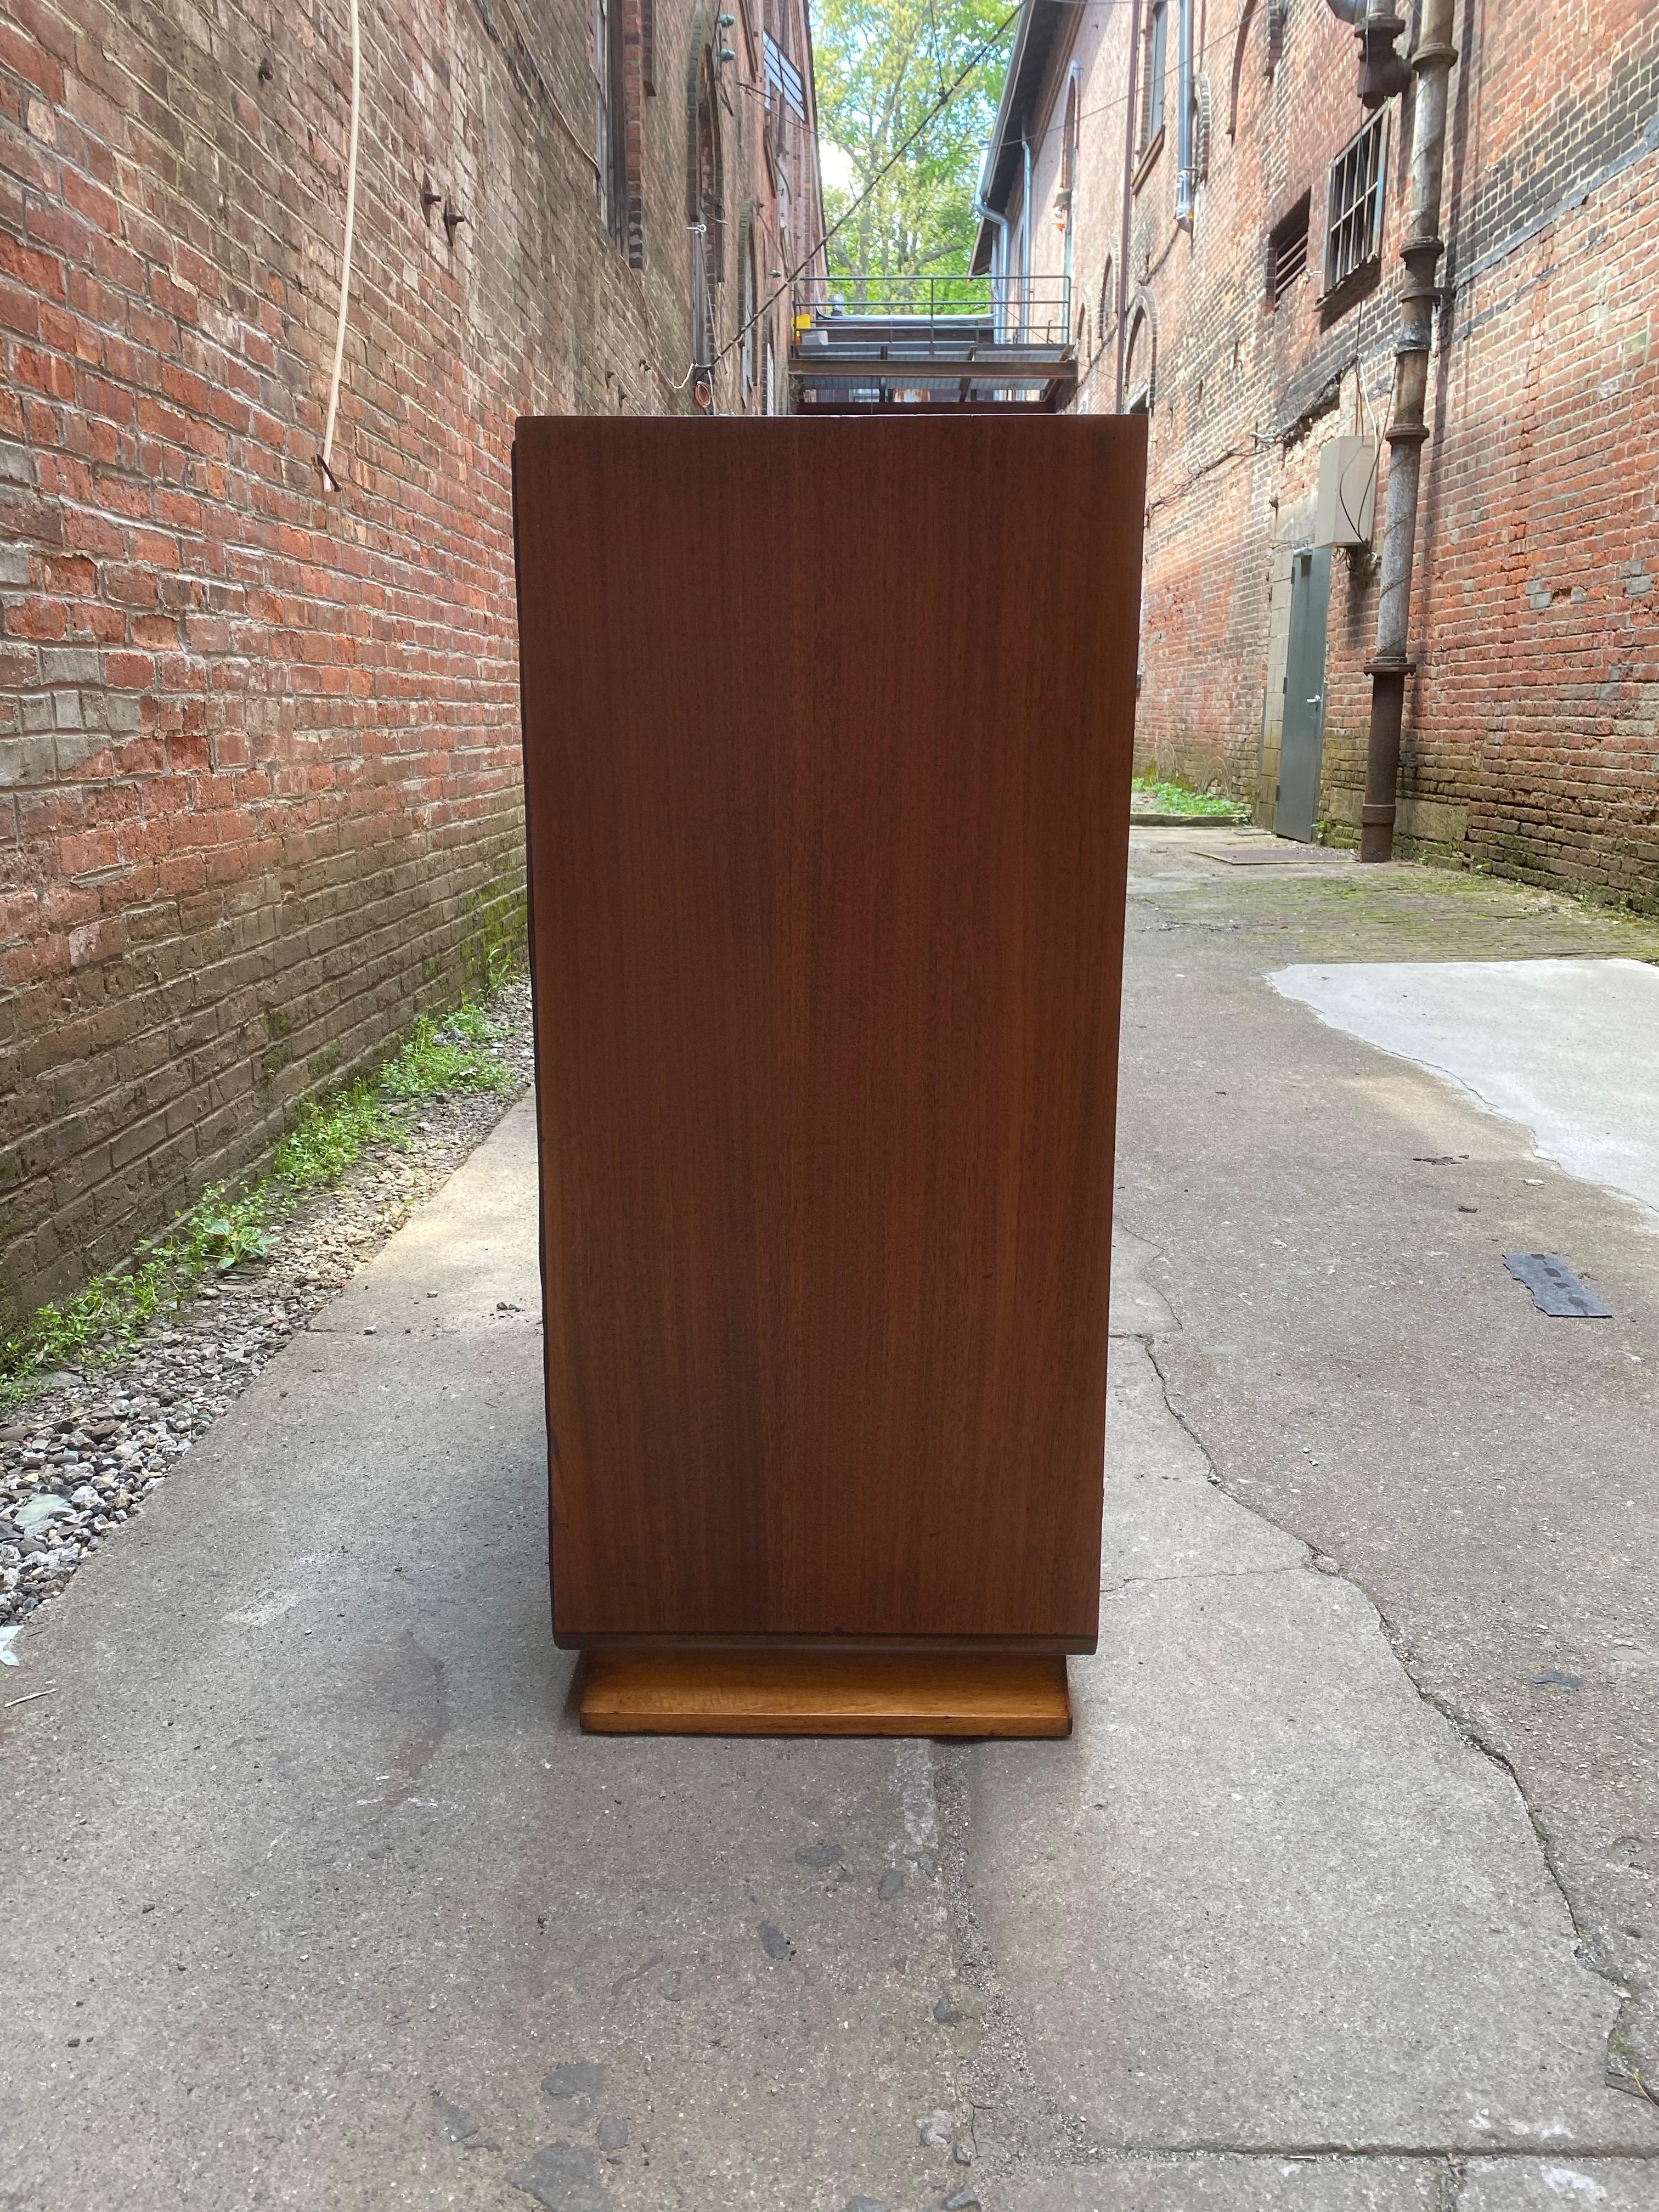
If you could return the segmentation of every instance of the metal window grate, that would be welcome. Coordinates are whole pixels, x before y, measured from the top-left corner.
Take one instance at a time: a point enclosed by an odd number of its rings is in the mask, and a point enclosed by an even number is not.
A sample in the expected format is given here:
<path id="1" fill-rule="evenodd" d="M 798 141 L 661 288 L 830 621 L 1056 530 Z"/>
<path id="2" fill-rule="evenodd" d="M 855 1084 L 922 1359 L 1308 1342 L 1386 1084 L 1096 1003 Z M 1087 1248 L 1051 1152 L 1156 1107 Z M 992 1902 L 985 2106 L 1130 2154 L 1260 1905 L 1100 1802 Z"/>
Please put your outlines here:
<path id="1" fill-rule="evenodd" d="M 1305 194 L 1293 210 L 1275 227 L 1270 234 L 1267 274 L 1269 304 L 1275 307 L 1305 271 L 1308 258 L 1310 204 Z"/>
<path id="2" fill-rule="evenodd" d="M 1328 293 L 1378 254 L 1380 244 L 1386 160 L 1386 111 L 1382 111 L 1366 125 L 1334 161 L 1330 173 L 1324 283 Z"/>
<path id="3" fill-rule="evenodd" d="M 800 71 L 778 46 L 769 33 L 763 33 L 764 74 L 769 94 L 775 88 L 796 117 L 804 123 L 806 119 L 804 84 Z"/>

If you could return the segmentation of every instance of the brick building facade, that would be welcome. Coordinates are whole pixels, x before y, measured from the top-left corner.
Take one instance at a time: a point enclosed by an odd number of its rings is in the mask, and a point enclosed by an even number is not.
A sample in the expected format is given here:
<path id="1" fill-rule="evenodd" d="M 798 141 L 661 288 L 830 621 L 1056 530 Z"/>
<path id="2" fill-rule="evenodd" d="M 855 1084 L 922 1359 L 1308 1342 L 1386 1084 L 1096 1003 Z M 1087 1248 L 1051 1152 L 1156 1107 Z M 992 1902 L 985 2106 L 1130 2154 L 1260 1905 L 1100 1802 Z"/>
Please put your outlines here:
<path id="1" fill-rule="evenodd" d="M 1357 95 L 1354 35 L 1320 0 L 1187 0 L 1193 113 L 1191 220 L 1176 221 L 1182 0 L 1073 6 L 1027 0 L 987 176 L 987 204 L 1010 223 L 1011 269 L 1069 272 L 1080 408 L 1146 407 L 1152 420 L 1139 721 L 1144 758 L 1246 794 L 1271 824 L 1291 765 L 1311 773 L 1315 834 L 1346 839 L 1358 822 L 1378 585 L 1372 550 L 1318 552 L 1312 542 L 1322 452 L 1333 437 L 1376 442 L 1389 409 L 1413 94 L 1388 100 L 1370 125 Z M 1457 0 L 1442 227 L 1448 247 L 1431 374 L 1401 781 L 1400 845 L 1659 909 L 1659 517 L 1650 450 L 1659 399 L 1659 12 L 1638 0 L 1593 0 L 1567 18 L 1541 0 Z M 1284 758 L 1287 665 L 1311 678 L 1291 702 L 1295 763 Z"/>
<path id="2" fill-rule="evenodd" d="M 782 397 L 787 301 L 735 336 L 821 229 L 805 0 L 386 0 L 358 14 L 353 0 L 0 0 L 0 1291 L 25 1304 L 118 1261 L 204 1186 L 252 1164 L 319 1089 L 367 1064 L 421 1006 L 444 1002 L 521 926 L 522 860 L 510 491 L 512 425 L 520 412 L 766 409 Z M 355 234 L 331 481 L 320 465 L 340 295 L 356 20 L 361 27 Z"/>

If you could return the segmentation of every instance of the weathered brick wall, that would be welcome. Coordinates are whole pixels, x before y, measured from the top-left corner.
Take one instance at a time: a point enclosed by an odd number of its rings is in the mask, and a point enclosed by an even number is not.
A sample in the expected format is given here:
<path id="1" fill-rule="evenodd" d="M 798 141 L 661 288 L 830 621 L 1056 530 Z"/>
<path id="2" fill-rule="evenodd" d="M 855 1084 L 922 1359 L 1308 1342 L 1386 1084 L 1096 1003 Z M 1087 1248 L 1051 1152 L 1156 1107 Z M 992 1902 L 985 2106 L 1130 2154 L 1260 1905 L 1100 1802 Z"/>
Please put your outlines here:
<path id="1" fill-rule="evenodd" d="M 1424 664 L 1406 745 L 1407 788 L 1462 816 L 1461 848 L 1471 858 L 1534 881 L 1583 887 L 1659 912 L 1659 520 L 1652 462 L 1659 391 L 1659 15 L 1634 0 L 1602 0 L 1568 71 L 1544 24 L 1486 19 L 1487 46 L 1466 81 L 1454 204 L 1452 286 L 1437 372 L 1437 447 L 1419 544 L 1425 572 L 1415 625 Z M 1529 141 L 1515 125 L 1529 111 L 1542 119 L 1541 133 Z"/>
<path id="2" fill-rule="evenodd" d="M 1402 848 L 1430 844 L 1513 872 L 1659 904 L 1659 623 L 1651 583 L 1659 523 L 1643 449 L 1659 416 L 1652 305 L 1659 268 L 1659 13 L 1638 0 L 1595 0 L 1568 28 L 1541 0 L 1480 12 L 1459 3 L 1459 64 L 1443 215 L 1451 284 L 1431 387 L 1433 438 L 1425 456 L 1402 779 Z M 1144 313 L 1152 415 L 1139 727 L 1142 757 L 1256 797 L 1260 818 L 1273 818 L 1288 550 L 1306 538 L 1325 439 L 1380 426 L 1389 411 L 1411 100 L 1393 102 L 1381 270 L 1375 283 L 1322 306 L 1320 264 L 1328 166 L 1359 125 L 1352 34 L 1316 0 L 1291 0 L 1278 27 L 1270 0 L 1237 9 L 1197 0 L 1194 33 L 1208 142 L 1190 235 L 1174 224 L 1175 29 L 1171 9 L 1165 143 L 1144 161 L 1130 194 L 1129 317 Z M 1129 10 L 1085 11 L 1050 71 L 1047 120 L 1034 136 L 1036 198 L 1046 209 L 1070 63 L 1081 62 L 1083 128 L 1071 234 L 1078 299 L 1092 310 L 1085 364 L 1102 337 L 1092 293 L 1121 251 Z M 1358 825 L 1378 580 L 1370 559 L 1334 556 L 1328 638 L 1322 806 L 1335 836 Z M 1267 236 L 1304 191 L 1310 198 L 1310 270 L 1276 307 L 1267 299 Z M 1085 378 L 1079 404 L 1112 405 L 1111 348 Z M 1060 264 L 1052 226 L 1037 222 L 1038 267 Z"/>
<path id="3" fill-rule="evenodd" d="M 689 100 L 694 52 L 716 36 L 713 9 L 653 8 L 655 95 L 635 103 L 632 134 L 644 267 L 608 229 L 596 195 L 588 8 L 577 0 L 516 12 L 510 0 L 383 0 L 364 11 L 356 248 L 334 465 L 342 489 L 326 493 L 318 464 L 337 303 L 350 75 L 347 0 L 3 0 L 0 37 L 0 1287 L 23 1303 L 115 1261 L 204 1185 L 253 1162 L 319 1085 L 363 1065 L 420 1006 L 449 998 L 518 921 L 523 886 L 509 476 L 513 421 L 521 411 L 690 409 Z M 758 99 L 722 97 L 725 185 L 732 218 L 764 191 Z M 637 68 L 640 8 L 623 20 Z M 722 331 L 736 320 L 731 283 L 718 307 Z"/>

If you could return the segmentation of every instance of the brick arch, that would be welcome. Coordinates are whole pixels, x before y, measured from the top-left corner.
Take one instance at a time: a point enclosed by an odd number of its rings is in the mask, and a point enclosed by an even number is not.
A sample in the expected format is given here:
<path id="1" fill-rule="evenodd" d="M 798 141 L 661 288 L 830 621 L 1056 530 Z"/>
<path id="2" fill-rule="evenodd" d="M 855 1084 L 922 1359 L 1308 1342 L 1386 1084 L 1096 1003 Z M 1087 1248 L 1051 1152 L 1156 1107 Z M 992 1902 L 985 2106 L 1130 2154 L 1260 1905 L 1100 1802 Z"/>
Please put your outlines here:
<path id="1" fill-rule="evenodd" d="M 1158 338 L 1156 304 L 1149 288 L 1137 285 L 1127 308 L 1127 327 L 1124 345 L 1124 405 L 1130 411 L 1135 411 L 1138 399 L 1150 415 L 1156 398 L 1157 356 Z"/>

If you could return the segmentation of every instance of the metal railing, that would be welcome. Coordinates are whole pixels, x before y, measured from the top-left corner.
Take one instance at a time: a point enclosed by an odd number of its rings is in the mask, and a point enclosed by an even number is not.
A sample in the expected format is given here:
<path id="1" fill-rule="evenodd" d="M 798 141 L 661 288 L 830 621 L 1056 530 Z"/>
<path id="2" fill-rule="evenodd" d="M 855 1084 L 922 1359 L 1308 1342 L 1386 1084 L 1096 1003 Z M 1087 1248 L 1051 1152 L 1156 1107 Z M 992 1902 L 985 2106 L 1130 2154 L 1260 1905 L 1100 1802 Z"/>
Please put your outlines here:
<path id="1" fill-rule="evenodd" d="M 837 323 L 901 326 L 906 339 L 958 338 L 970 325 L 982 327 L 993 343 L 1062 347 L 1070 343 L 1070 281 L 1064 276 L 996 277 L 961 274 L 899 276 L 868 272 L 799 279 L 793 291 L 797 343 L 818 331 L 833 341 Z"/>

